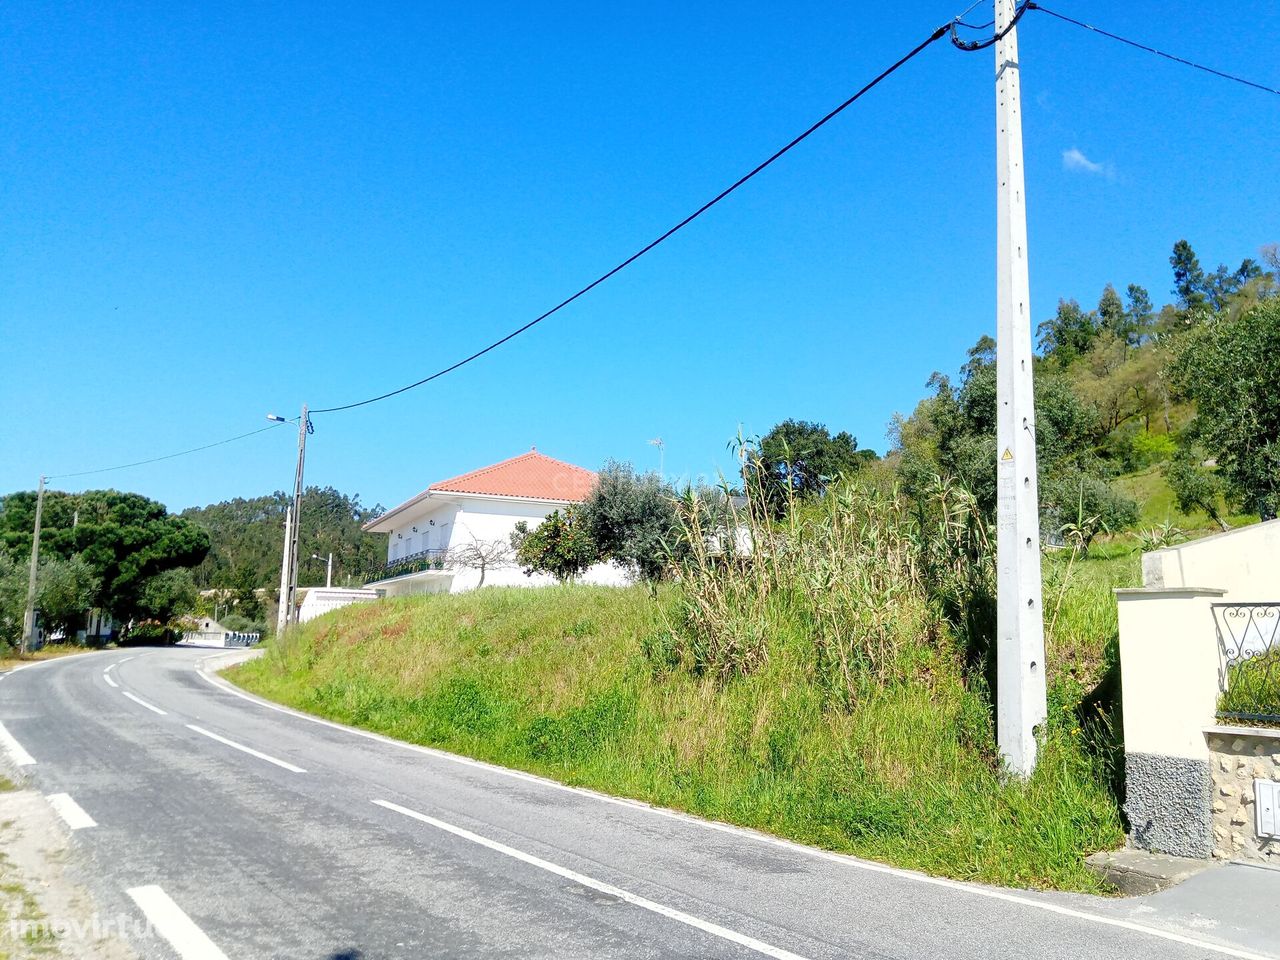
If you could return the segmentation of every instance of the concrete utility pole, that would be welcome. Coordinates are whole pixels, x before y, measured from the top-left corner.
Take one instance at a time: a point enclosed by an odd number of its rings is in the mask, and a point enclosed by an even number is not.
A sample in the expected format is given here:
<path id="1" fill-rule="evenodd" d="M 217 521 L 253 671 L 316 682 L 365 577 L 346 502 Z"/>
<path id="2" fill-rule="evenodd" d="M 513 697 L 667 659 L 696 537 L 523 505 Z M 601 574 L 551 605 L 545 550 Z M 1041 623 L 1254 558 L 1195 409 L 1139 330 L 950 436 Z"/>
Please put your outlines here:
<path id="1" fill-rule="evenodd" d="M 999 749 L 1010 771 L 1028 777 L 1037 763 L 1037 732 L 1043 725 L 1047 714 L 1042 609 L 1041 558 L 1033 383 L 1019 63 L 1016 27 L 1011 27 L 1016 8 L 1015 0 L 995 0 L 995 28 L 997 36 L 1009 30 L 996 44 L 998 224 L 997 273 L 997 480 L 998 484 L 997 531 L 998 602 L 997 621 L 997 728 Z"/>
<path id="2" fill-rule="evenodd" d="M 288 589 L 288 623 L 292 624 L 296 620 L 295 605 L 298 582 L 301 505 L 303 490 L 306 441 L 311 428 L 307 404 L 302 404 L 299 426 L 298 455 L 295 479 L 293 510 L 293 519 L 289 551 L 289 565 L 290 577 Z"/>
<path id="3" fill-rule="evenodd" d="M 282 563 L 276 631 L 277 638 L 284 634 L 288 624 L 289 585 L 290 581 L 289 564 L 289 554 L 292 542 L 292 505 L 287 505 L 286 510 L 282 556 Z"/>
<path id="4" fill-rule="evenodd" d="M 36 509 L 33 532 L 33 540 L 30 560 L 29 579 L 24 613 L 23 630 L 20 648 L 20 652 L 24 654 L 30 651 L 34 640 L 35 620 L 35 606 L 42 513 L 45 485 L 45 478 L 42 474 L 39 480 Z"/>

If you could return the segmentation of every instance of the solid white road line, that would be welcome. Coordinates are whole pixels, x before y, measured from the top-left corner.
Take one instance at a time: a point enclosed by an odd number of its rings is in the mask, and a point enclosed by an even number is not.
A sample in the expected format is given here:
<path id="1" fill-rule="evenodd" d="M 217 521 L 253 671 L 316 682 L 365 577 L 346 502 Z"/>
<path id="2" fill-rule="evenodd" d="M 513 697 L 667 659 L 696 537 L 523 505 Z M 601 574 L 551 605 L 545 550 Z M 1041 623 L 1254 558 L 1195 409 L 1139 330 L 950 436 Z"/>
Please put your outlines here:
<path id="1" fill-rule="evenodd" d="M 800 955 L 781 949 L 749 936 L 651 900 L 610 884 L 600 881 L 451 824 L 388 801 L 374 799 L 373 803 L 509 857 L 559 876 L 581 885 L 632 904 L 777 960 L 804 960 Z"/>
<path id="2" fill-rule="evenodd" d="M 46 796 L 46 798 L 56 812 L 67 824 L 70 829 L 75 830 L 96 827 L 97 823 L 66 793 L 60 793 Z"/>
<path id="3" fill-rule="evenodd" d="M 168 715 L 165 711 L 147 702 L 139 697 L 128 691 L 122 691 L 124 696 L 147 709 L 159 715 Z"/>
<path id="4" fill-rule="evenodd" d="M 187 724 L 188 728 L 221 743 L 295 773 L 306 773 L 304 769 L 223 737 L 196 725 Z"/>
<path id="5" fill-rule="evenodd" d="M 34 765 L 36 761 L 18 742 L 8 731 L 2 723 L 0 723 L 0 746 L 3 746 L 13 762 L 17 766 Z"/>
<path id="6" fill-rule="evenodd" d="M 496 775 L 538 784 L 544 787 L 682 822 L 780 848 L 809 857 L 830 861 L 855 870 L 886 875 L 913 882 L 950 889 L 965 894 L 1004 902 L 1190 946 L 1214 954 L 1245 960 L 1280 960 L 1280 955 L 1259 953 L 1208 941 L 1150 925 L 1078 909 L 1016 892 L 937 877 L 800 844 L 754 830 L 651 805 L 637 800 L 613 796 L 437 749 L 409 743 L 321 718 L 268 701 L 237 688 L 229 682 L 210 676 L 203 667 L 204 662 L 226 655 L 220 654 L 197 661 L 196 674 L 216 689 L 263 708 L 353 735 L 456 764 L 485 770 Z"/>
<path id="7" fill-rule="evenodd" d="M 159 886 L 150 885 L 128 889 L 128 893 L 146 917 L 152 927 L 170 944 L 181 960 L 227 960 L 226 956 L 172 899 Z"/>

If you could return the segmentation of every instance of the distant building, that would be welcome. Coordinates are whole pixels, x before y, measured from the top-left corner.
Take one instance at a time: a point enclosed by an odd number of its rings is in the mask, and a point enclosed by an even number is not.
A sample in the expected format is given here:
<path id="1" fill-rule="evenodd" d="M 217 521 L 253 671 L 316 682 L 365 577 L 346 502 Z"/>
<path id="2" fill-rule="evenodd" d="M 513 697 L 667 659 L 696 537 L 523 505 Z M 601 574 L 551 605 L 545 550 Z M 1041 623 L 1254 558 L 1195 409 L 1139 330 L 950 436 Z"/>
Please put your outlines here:
<path id="1" fill-rule="evenodd" d="M 596 473 L 533 451 L 429 486 L 426 490 L 365 525 L 366 531 L 388 534 L 387 564 L 371 576 L 366 586 L 387 597 L 415 593 L 464 592 L 481 584 L 482 571 L 475 558 L 480 551 L 501 555 L 518 523 L 524 521 L 532 531 L 552 512 L 586 500 L 597 483 Z M 534 586 L 554 583 L 554 579 L 541 573 L 526 577 L 515 560 L 513 550 L 483 568 L 483 585 Z M 626 571 L 611 562 L 590 567 L 580 582 L 620 586 L 628 581 Z"/>
<path id="2" fill-rule="evenodd" d="M 298 623 L 305 623 L 323 614 L 352 604 L 369 602 L 378 599 L 378 591 L 367 589 L 330 587 L 305 588 L 305 593 L 297 611 Z"/>

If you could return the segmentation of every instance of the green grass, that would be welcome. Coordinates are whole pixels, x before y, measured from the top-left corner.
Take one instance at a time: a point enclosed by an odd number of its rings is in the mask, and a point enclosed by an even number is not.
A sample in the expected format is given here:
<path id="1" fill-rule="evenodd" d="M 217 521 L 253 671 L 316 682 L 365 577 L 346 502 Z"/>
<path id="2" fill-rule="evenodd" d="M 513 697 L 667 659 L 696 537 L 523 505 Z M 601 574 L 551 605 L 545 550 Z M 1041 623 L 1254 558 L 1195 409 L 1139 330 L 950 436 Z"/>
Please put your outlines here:
<path id="1" fill-rule="evenodd" d="M 653 599 L 646 588 L 559 587 L 539 590 L 503 589 L 392 600 L 338 611 L 301 629 L 262 658 L 233 670 L 230 677 L 257 693 L 332 719 L 581 785 L 759 829 L 796 840 L 945 876 L 1007 885 L 1098 891 L 1101 885 L 1082 864 L 1086 854 L 1124 841 L 1106 756 L 1087 749 L 1090 732 L 1060 695 L 1038 770 L 1030 782 L 1007 781 L 998 770 L 987 701 L 954 670 L 922 670 L 915 679 L 870 688 L 850 710 L 835 709 L 804 658 L 780 651 L 757 671 L 722 683 L 658 669 L 643 649 L 663 634 L 669 591 Z M 1064 648 L 1092 649 L 1078 660 L 1101 675 L 1115 628 L 1064 601 L 1058 628 Z M 1127 576 L 1118 560 L 1089 589 Z"/>
<path id="2" fill-rule="evenodd" d="M 1219 697 L 1218 713 L 1243 715 L 1249 722 L 1280 727 L 1280 649 L 1273 649 L 1266 653 L 1244 661 L 1231 667 L 1227 691 Z"/>
<path id="3" fill-rule="evenodd" d="M 3 775 L 0 775 L 0 792 L 7 792 L 17 790 L 17 784 Z"/>

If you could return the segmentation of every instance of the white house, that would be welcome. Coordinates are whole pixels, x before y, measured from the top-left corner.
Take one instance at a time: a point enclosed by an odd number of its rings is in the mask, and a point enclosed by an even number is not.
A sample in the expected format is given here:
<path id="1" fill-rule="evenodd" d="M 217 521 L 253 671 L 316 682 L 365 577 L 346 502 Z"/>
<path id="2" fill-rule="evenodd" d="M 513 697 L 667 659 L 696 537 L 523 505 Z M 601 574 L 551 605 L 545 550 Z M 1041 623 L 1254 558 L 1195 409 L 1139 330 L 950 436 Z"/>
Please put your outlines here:
<path id="1" fill-rule="evenodd" d="M 533 451 L 435 484 L 364 526 L 366 531 L 388 534 L 387 565 L 365 585 L 389 597 L 417 593 L 462 592 L 483 585 L 527 586 L 552 584 L 554 579 L 544 574 L 524 575 L 509 547 L 512 532 L 521 520 L 533 530 L 552 512 L 586 500 L 598 480 L 594 472 Z M 610 585 L 626 584 L 628 574 L 615 564 L 596 564 L 585 573 L 580 582 Z"/>

